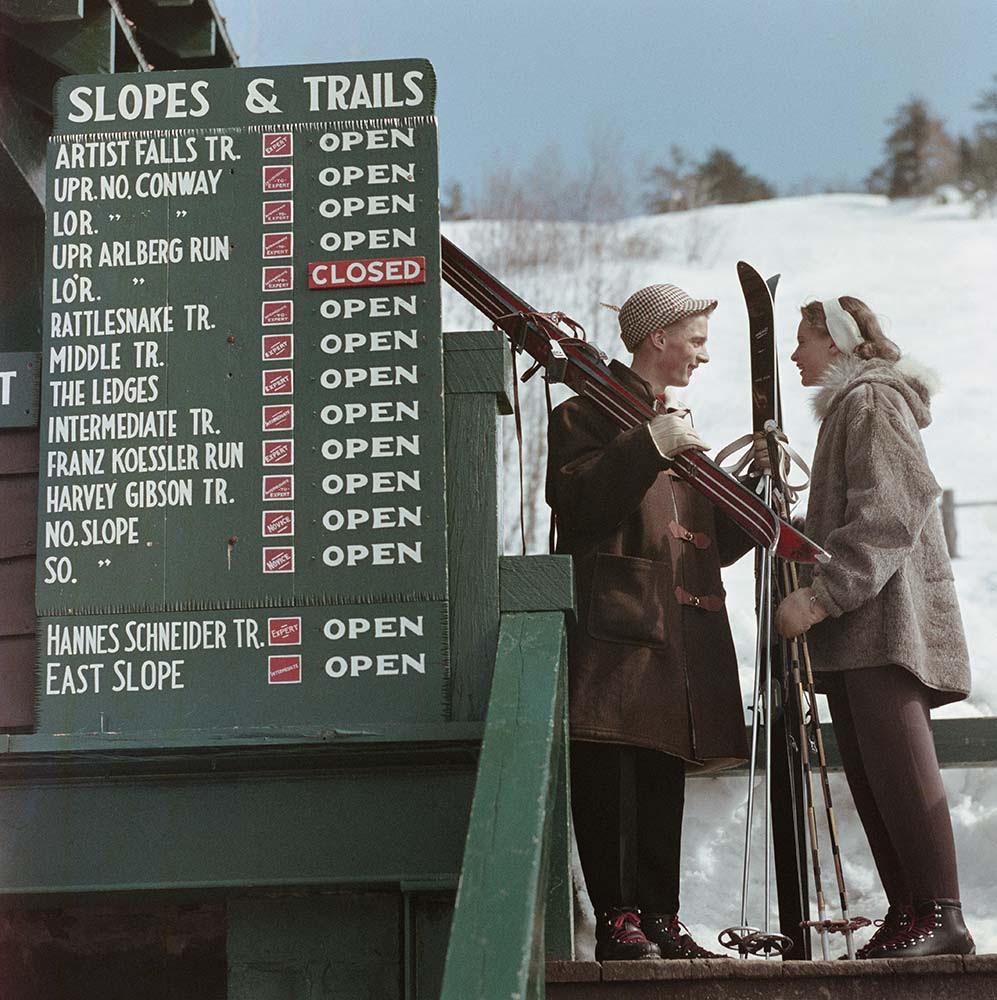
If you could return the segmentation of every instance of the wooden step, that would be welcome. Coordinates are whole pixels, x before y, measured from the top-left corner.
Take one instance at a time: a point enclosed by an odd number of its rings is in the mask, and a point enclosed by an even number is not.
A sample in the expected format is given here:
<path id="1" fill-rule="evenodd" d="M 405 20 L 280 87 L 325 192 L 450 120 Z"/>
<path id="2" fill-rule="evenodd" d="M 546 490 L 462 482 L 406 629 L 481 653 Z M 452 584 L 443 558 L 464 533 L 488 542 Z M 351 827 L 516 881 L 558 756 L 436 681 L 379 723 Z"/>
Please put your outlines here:
<path id="1" fill-rule="evenodd" d="M 997 955 L 982 955 L 866 961 L 772 961 L 731 959 L 676 961 L 585 962 L 548 962 L 546 995 L 549 1000 L 742 1000 L 870 1000 L 917 1000 L 994 1000 L 997 996 Z"/>

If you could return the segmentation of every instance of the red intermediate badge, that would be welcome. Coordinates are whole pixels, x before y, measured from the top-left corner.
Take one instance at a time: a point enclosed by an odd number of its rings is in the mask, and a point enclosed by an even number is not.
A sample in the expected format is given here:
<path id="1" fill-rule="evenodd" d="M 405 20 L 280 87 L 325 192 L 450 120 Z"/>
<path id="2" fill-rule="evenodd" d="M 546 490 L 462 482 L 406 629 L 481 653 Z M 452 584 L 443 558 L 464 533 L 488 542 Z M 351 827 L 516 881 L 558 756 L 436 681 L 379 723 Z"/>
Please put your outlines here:
<path id="1" fill-rule="evenodd" d="M 262 431 L 284 431 L 293 429 L 293 404 L 278 404 L 274 405 L 264 405 L 262 415 Z"/>
<path id="2" fill-rule="evenodd" d="M 301 682 L 301 657 L 298 653 L 294 655 L 272 655 L 268 657 L 268 679 L 270 684 L 297 684 Z"/>
<path id="3" fill-rule="evenodd" d="M 283 474 L 281 475 L 269 475 L 263 476 L 262 489 L 262 501 L 275 501 L 286 502 L 294 499 L 294 474 Z"/>

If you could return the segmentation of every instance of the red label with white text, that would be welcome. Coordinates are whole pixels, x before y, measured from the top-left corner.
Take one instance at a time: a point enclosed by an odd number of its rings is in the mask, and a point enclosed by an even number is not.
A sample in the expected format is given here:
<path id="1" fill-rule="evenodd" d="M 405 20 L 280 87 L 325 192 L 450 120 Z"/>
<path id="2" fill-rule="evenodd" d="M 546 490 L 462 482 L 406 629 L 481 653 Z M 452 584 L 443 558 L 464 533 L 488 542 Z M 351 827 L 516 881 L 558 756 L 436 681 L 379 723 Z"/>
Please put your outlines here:
<path id="1" fill-rule="evenodd" d="M 271 133 L 265 132 L 262 136 L 262 154 L 264 158 L 284 157 L 293 155 L 293 137 L 291 132 L 275 132 Z"/>
<path id="2" fill-rule="evenodd" d="M 264 511 L 262 515 L 262 534 L 265 537 L 294 535 L 294 512 L 290 510 L 276 510 L 274 511 Z"/>
<path id="3" fill-rule="evenodd" d="M 294 573 L 294 546 L 283 546 L 281 547 L 263 547 L 263 570 L 265 574 L 288 573 Z"/>
<path id="4" fill-rule="evenodd" d="M 263 191 L 268 193 L 273 192 L 289 192 L 293 190 L 293 166 L 289 164 L 283 165 L 263 166 Z"/>
<path id="5" fill-rule="evenodd" d="M 262 431 L 281 431 L 292 430 L 294 425 L 294 409 L 293 404 L 278 404 L 274 405 L 264 405 L 262 415 Z"/>
<path id="6" fill-rule="evenodd" d="M 263 466 L 286 465 L 294 464 L 293 439 L 274 439 L 262 441 L 262 462 Z"/>
<path id="7" fill-rule="evenodd" d="M 301 682 L 301 655 L 272 655 L 268 657 L 268 679 L 270 684 L 297 684 Z"/>
<path id="8" fill-rule="evenodd" d="M 299 645 L 301 640 L 301 617 L 268 617 L 268 636 L 270 645 Z"/>
<path id="9" fill-rule="evenodd" d="M 270 369 L 262 372 L 263 390 L 263 395 L 281 395 L 293 393 L 293 371 L 289 369 Z"/>
<path id="10" fill-rule="evenodd" d="M 262 338 L 262 357 L 263 361 L 289 360 L 293 359 L 293 335 L 288 333 L 280 334 L 265 334 Z"/>
<path id="11" fill-rule="evenodd" d="M 288 290 L 292 288 L 292 268 L 289 264 L 279 266 L 266 266 L 262 268 L 262 291 L 267 292 Z"/>
<path id="12" fill-rule="evenodd" d="M 310 262 L 308 266 L 309 288 L 323 290 L 405 284 L 418 284 L 426 282 L 425 256 L 410 257 Z"/>
<path id="13" fill-rule="evenodd" d="M 293 222 L 294 215 L 293 210 L 293 201 L 287 200 L 273 200 L 263 202 L 262 209 L 262 220 L 264 224 L 270 224 L 289 223 Z"/>
<path id="14" fill-rule="evenodd" d="M 263 477 L 262 490 L 262 501 L 275 501 L 286 502 L 294 499 L 294 474 L 284 474 L 282 475 L 267 475 Z"/>
<path id="15" fill-rule="evenodd" d="M 267 259 L 289 258 L 293 255 L 293 234 L 288 232 L 263 233 L 262 240 L 262 258 Z"/>
<path id="16" fill-rule="evenodd" d="M 293 321 L 293 302 L 289 300 L 279 300 L 270 302 L 263 302 L 261 312 L 261 322 L 263 326 L 290 325 Z"/>

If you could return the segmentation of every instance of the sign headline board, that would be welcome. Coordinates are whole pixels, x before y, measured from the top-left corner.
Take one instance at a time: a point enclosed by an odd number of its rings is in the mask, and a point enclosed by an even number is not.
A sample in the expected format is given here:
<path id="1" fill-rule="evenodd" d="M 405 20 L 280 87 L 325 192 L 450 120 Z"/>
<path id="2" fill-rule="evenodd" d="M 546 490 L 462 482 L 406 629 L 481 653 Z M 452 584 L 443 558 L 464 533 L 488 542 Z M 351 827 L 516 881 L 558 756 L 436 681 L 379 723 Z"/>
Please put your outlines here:
<path id="1" fill-rule="evenodd" d="M 262 630 L 273 616 L 301 617 L 302 652 L 264 683 L 265 698 L 240 694 L 243 716 L 304 722 L 301 711 L 343 724 L 387 716 L 404 704 L 404 718 L 439 719 L 445 680 L 446 550 L 437 150 L 434 71 L 427 61 L 412 61 L 64 78 L 56 89 L 56 132 L 49 149 L 46 298 L 41 400 L 41 458 L 37 598 L 41 624 L 42 731 L 90 731 L 97 713 L 144 732 L 169 728 L 160 709 L 171 704 L 178 729 L 235 724 L 217 699 L 217 670 L 248 693 L 258 681 L 258 647 L 232 641 L 239 618 Z M 412 600 L 419 601 L 424 640 L 383 655 L 422 656 L 425 669 L 395 673 L 364 629 L 340 649 L 324 629 L 333 605 L 367 607 L 366 620 L 406 618 Z M 109 650 L 95 638 L 103 626 L 146 620 L 169 626 L 192 618 L 222 622 L 231 641 L 217 648 Z M 142 674 L 146 662 L 184 661 L 182 687 L 171 674 L 116 686 L 118 658 Z M 52 659 L 49 652 L 72 627 L 97 629 Z M 326 668 L 336 656 L 370 658 L 376 669 Z M 306 694 L 275 709 L 273 699 L 294 684 Z M 78 721 L 66 704 L 90 706 Z M 155 712 L 137 706 L 144 691 Z M 391 682 L 405 694 L 383 697 Z M 358 696 L 342 694 L 344 676 Z"/>

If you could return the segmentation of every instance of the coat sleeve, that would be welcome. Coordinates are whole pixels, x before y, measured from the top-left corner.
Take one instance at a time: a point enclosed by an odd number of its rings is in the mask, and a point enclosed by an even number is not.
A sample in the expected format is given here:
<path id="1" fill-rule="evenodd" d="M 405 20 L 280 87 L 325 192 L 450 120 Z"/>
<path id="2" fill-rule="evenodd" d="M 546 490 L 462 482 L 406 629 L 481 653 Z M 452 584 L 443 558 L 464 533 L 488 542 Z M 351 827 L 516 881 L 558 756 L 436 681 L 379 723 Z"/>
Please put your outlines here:
<path id="1" fill-rule="evenodd" d="M 647 491 L 668 462 L 659 455 L 645 423 L 617 434 L 611 422 L 582 400 L 572 399 L 556 408 L 551 415 L 548 433 L 547 501 L 556 514 L 571 524 L 573 530 L 597 536 L 609 534 L 638 509 Z"/>
<path id="2" fill-rule="evenodd" d="M 876 596 L 912 552 L 941 491 L 928 466 L 920 435 L 905 402 L 895 390 L 867 384 L 849 405 L 844 469 L 831 471 L 846 479 L 846 504 L 844 522 L 829 533 L 823 545 L 833 557 L 827 565 L 816 567 L 812 586 L 820 602 L 834 618 L 855 609 Z"/>

